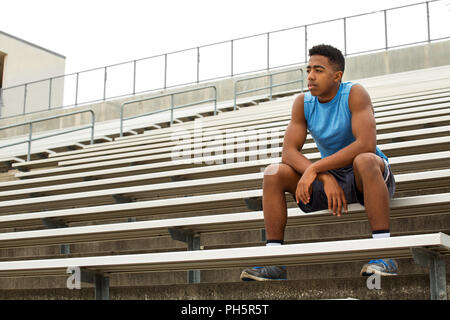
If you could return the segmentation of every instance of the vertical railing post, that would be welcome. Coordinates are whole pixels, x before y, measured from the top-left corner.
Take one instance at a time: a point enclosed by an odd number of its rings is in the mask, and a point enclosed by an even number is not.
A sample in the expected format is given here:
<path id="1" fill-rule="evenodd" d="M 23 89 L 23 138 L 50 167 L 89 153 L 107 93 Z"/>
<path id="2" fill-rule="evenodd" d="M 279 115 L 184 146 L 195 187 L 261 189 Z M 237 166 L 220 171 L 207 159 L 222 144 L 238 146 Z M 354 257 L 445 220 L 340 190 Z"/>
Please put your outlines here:
<path id="1" fill-rule="evenodd" d="M 136 60 L 134 60 L 133 65 L 134 63 L 133 68 L 133 95 L 135 95 L 136 91 Z"/>
<path id="2" fill-rule="evenodd" d="M 168 63 L 167 58 L 167 53 L 163 56 L 165 57 L 164 61 L 165 59 L 164 74 L 164 89 L 168 88 L 167 87 L 167 61 Z"/>
<path id="3" fill-rule="evenodd" d="M 94 111 L 90 110 L 91 116 L 91 139 L 90 143 L 91 145 L 94 144 L 94 138 L 95 122 L 95 115 Z"/>
<path id="4" fill-rule="evenodd" d="M 214 115 L 217 115 L 217 89 L 214 85 L 213 90 L 214 88 Z"/>
<path id="5" fill-rule="evenodd" d="M 233 77 L 234 73 L 234 40 L 232 40 L 230 41 L 231 45 L 231 77 Z"/>
<path id="6" fill-rule="evenodd" d="M 25 115 L 26 109 L 27 92 L 27 85 L 29 84 L 25 84 L 24 87 L 24 96 L 23 111 L 23 115 Z"/>
<path id="7" fill-rule="evenodd" d="M 239 82 L 235 81 L 234 84 L 234 105 L 233 110 L 236 111 L 237 105 L 237 83 Z"/>
<path id="8" fill-rule="evenodd" d="M 431 42 L 431 38 L 430 21 L 430 17 L 429 6 L 429 2 L 426 2 L 427 19 L 427 30 L 428 42 Z"/>
<path id="9" fill-rule="evenodd" d="M 32 122 L 29 123 L 29 127 L 28 144 L 27 161 L 30 161 L 31 157 L 31 150 L 32 134 Z"/>
<path id="10" fill-rule="evenodd" d="M 75 106 L 79 105 L 78 104 L 78 93 L 79 77 L 79 72 L 77 72 L 76 75 L 76 85 L 75 100 Z"/>
<path id="11" fill-rule="evenodd" d="M 107 66 L 105 66 L 104 69 L 104 81 L 103 96 L 103 101 L 107 100 L 106 99 L 106 90 L 107 74 Z"/>
<path id="12" fill-rule="evenodd" d="M 388 29 L 387 24 L 387 10 L 383 10 L 384 14 L 385 33 L 385 49 L 388 50 L 388 32 L 387 27 Z"/>
<path id="13" fill-rule="evenodd" d="M 344 57 L 348 56 L 347 55 L 347 39 L 346 32 L 347 34 L 346 29 L 346 19 L 344 16 L 343 20 L 344 34 Z"/>
<path id="14" fill-rule="evenodd" d="M 121 104 L 120 115 L 120 137 L 123 137 L 123 124 L 124 118 L 123 120 L 124 111 L 124 107 L 125 103 L 123 103 Z"/>
<path id="15" fill-rule="evenodd" d="M 306 24 L 305 27 L 305 60 L 304 60 L 306 64 L 308 60 L 308 47 L 307 45 L 308 41 L 307 26 Z"/>
<path id="16" fill-rule="evenodd" d="M 197 85 L 199 82 L 199 74 L 200 68 L 199 70 L 200 64 L 200 49 L 201 48 L 197 47 Z"/>

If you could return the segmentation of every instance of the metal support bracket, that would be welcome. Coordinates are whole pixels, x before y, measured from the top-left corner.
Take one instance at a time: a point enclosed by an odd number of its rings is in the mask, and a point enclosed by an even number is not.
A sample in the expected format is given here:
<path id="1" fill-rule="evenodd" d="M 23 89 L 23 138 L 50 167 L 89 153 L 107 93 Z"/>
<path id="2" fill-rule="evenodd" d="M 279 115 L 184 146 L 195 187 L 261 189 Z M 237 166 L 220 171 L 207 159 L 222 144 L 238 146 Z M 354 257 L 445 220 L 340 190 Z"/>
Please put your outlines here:
<path id="1" fill-rule="evenodd" d="M 64 222 L 65 221 L 49 218 L 44 218 L 40 220 L 42 221 L 42 222 L 46 228 L 64 228 L 69 226 Z"/>
<path id="2" fill-rule="evenodd" d="M 98 300 L 109 300 L 109 276 L 99 273 L 81 269 L 81 282 L 90 283 L 95 285 L 95 299 Z"/>
<path id="3" fill-rule="evenodd" d="M 194 232 L 188 230 L 184 230 L 177 228 L 167 228 L 173 240 L 181 241 L 187 243 L 187 248 L 189 251 L 196 250 L 201 250 L 200 243 L 200 236 Z M 200 270 L 188 270 L 188 283 L 200 283 Z"/>
<path id="4" fill-rule="evenodd" d="M 264 229 L 260 229 L 260 235 L 261 241 L 266 242 L 267 240 L 266 236 L 266 232 L 265 227 Z"/>
<path id="5" fill-rule="evenodd" d="M 184 181 L 188 179 L 187 178 L 183 176 L 179 175 L 175 176 L 171 176 L 170 178 L 172 182 Z"/>
<path id="6" fill-rule="evenodd" d="M 262 209 L 262 199 L 258 197 L 254 198 L 246 198 L 244 199 L 246 206 L 249 210 L 256 211 L 261 211 Z"/>
<path id="7" fill-rule="evenodd" d="M 117 204 L 126 203 L 134 202 L 134 199 L 131 197 L 120 194 L 114 194 L 116 195 L 112 195 L 112 197 Z"/>
<path id="8" fill-rule="evenodd" d="M 447 300 L 446 275 L 445 257 L 434 251 L 424 248 L 410 248 L 415 262 L 420 265 L 424 267 L 429 269 L 430 287 L 430 296 L 431 300 Z"/>

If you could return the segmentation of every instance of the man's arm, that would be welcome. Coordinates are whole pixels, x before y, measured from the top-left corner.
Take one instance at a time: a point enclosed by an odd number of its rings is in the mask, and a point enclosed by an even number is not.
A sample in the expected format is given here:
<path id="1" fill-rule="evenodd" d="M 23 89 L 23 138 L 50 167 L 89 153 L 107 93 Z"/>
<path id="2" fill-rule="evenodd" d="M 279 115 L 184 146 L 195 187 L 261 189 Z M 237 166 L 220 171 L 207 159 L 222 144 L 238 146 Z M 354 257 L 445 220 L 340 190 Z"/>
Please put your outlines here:
<path id="1" fill-rule="evenodd" d="M 285 132 L 282 151 L 282 163 L 288 164 L 296 171 L 301 174 L 313 163 L 301 153 L 301 151 L 306 140 L 307 132 L 307 126 L 304 114 L 304 94 L 300 94 L 294 101 L 292 108 L 292 112 L 291 120 L 289 123 Z"/>

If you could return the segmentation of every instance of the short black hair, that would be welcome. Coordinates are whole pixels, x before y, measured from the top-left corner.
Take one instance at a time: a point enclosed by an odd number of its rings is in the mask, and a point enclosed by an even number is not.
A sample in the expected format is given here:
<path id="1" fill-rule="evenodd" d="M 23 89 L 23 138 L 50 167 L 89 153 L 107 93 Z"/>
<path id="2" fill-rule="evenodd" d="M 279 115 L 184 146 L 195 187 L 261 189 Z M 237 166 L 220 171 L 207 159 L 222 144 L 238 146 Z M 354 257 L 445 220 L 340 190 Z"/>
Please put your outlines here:
<path id="1" fill-rule="evenodd" d="M 309 50 L 309 56 L 315 55 L 319 55 L 324 56 L 328 58 L 330 62 L 336 66 L 338 71 L 340 71 L 344 72 L 345 68 L 345 59 L 341 51 L 333 46 L 322 44 L 314 46 L 310 49 Z"/>

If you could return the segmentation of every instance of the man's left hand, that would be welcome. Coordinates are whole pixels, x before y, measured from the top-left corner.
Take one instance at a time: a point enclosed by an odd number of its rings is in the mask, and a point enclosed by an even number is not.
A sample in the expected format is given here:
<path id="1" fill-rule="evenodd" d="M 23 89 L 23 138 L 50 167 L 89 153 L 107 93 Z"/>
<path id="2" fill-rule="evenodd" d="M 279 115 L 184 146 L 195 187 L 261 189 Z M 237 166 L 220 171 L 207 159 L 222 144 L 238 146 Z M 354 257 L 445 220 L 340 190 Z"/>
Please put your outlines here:
<path id="1" fill-rule="evenodd" d="M 312 189 L 312 184 L 317 177 L 317 173 L 314 166 L 310 165 L 303 173 L 301 178 L 298 183 L 296 191 L 296 200 L 298 204 L 300 201 L 305 204 L 309 203 Z"/>

